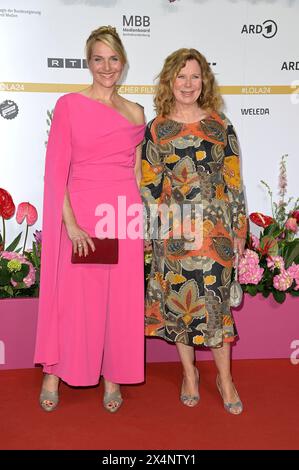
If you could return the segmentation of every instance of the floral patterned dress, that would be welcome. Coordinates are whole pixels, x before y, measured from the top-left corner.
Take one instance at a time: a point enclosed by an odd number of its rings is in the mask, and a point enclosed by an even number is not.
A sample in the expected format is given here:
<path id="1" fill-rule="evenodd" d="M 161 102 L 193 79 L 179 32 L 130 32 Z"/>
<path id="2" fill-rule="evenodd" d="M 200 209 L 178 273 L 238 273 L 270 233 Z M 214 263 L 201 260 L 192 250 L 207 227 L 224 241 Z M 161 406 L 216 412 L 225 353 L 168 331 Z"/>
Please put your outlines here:
<path id="1" fill-rule="evenodd" d="M 233 252 L 233 238 L 246 238 L 247 224 L 239 161 L 239 150 L 236 135 L 232 125 L 223 114 L 212 113 L 209 117 L 195 123 L 185 124 L 159 116 L 150 122 L 147 127 L 142 155 L 143 178 L 141 186 L 142 196 L 146 209 L 148 229 L 150 224 L 153 206 L 159 211 L 158 224 L 160 228 L 159 234 L 153 241 L 153 258 L 146 296 L 146 335 L 160 337 L 171 342 L 179 342 L 193 346 L 221 347 L 223 343 L 233 341 L 237 334 L 229 303 L 229 291 L 231 279 Z M 185 243 L 184 237 L 178 238 L 174 236 L 175 226 L 184 222 L 184 215 L 178 219 L 173 213 L 169 220 L 166 238 L 161 207 L 169 207 L 173 204 L 182 208 L 187 204 L 191 205 L 191 214 L 195 214 L 194 207 L 199 205 L 202 209 L 201 222 L 202 242 L 195 247 Z"/>

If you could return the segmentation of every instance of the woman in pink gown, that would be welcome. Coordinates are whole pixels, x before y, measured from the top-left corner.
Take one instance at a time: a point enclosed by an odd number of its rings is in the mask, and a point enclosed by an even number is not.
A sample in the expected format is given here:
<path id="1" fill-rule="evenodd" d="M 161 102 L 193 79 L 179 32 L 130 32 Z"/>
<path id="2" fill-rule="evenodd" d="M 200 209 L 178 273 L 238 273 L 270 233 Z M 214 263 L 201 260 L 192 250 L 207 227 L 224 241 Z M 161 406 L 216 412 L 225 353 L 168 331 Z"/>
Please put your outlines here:
<path id="1" fill-rule="evenodd" d="M 117 94 L 116 86 L 126 62 L 125 52 L 116 30 L 109 26 L 93 31 L 87 41 L 86 47 L 88 64 L 93 77 L 93 84 L 83 92 L 66 94 L 57 100 L 47 148 L 45 176 L 42 265 L 37 337 L 35 355 L 35 362 L 43 365 L 44 378 L 39 402 L 44 410 L 51 411 L 57 407 L 59 379 L 76 386 L 88 386 L 97 384 L 102 374 L 105 383 L 104 406 L 110 412 L 116 411 L 122 403 L 119 383 L 136 383 L 144 381 L 144 339 L 143 236 L 129 237 L 126 229 L 136 214 L 137 207 L 142 207 L 138 185 L 141 177 L 141 157 L 139 145 L 144 137 L 144 114 L 140 106 L 125 99 Z M 91 237 L 100 237 L 99 224 L 107 206 L 115 212 L 115 237 L 119 237 L 119 255 L 118 264 L 71 264 L 72 250 L 82 256 L 95 249 Z M 130 207 L 135 209 L 124 219 L 125 210 Z"/>

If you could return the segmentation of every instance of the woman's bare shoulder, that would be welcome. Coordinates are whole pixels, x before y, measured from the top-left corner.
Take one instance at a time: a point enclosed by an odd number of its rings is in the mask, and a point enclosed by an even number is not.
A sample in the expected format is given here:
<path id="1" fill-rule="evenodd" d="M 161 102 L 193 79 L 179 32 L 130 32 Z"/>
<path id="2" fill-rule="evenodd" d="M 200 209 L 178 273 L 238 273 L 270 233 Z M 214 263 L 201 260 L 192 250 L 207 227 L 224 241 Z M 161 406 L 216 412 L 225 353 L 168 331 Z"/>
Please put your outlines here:
<path id="1" fill-rule="evenodd" d="M 121 97 L 123 105 L 127 109 L 129 113 L 137 124 L 142 124 L 145 122 L 144 109 L 139 103 L 133 102 L 123 97 Z"/>

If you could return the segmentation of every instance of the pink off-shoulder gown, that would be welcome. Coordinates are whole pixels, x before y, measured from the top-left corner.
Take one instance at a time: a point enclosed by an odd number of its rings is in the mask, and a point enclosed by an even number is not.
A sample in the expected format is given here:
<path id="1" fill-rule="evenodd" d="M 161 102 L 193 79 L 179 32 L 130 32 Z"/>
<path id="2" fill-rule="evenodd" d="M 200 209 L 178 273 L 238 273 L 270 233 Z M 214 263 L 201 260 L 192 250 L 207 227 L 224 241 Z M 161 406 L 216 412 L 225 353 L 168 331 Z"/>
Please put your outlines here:
<path id="1" fill-rule="evenodd" d="M 142 204 L 134 172 L 136 146 L 143 140 L 144 126 L 134 124 L 114 109 L 78 93 L 70 93 L 59 98 L 56 105 L 47 148 L 45 178 L 41 278 L 38 325 L 34 363 L 42 364 L 45 372 L 55 374 L 71 385 L 82 386 L 98 384 L 100 375 L 115 383 L 136 383 L 144 381 L 144 287 L 143 264 L 143 237 L 131 239 L 127 237 L 119 239 L 119 261 L 117 265 L 75 265 L 71 263 L 72 246 L 62 222 L 62 211 L 64 195 L 68 187 L 72 207 L 79 226 L 92 236 L 96 236 L 96 225 L 99 220 L 96 209 L 99 204 L 113 204 L 116 217 L 116 237 L 119 226 L 123 235 L 126 231 L 122 221 L 118 221 L 118 197 L 123 196 L 127 207 L 133 204 Z"/>

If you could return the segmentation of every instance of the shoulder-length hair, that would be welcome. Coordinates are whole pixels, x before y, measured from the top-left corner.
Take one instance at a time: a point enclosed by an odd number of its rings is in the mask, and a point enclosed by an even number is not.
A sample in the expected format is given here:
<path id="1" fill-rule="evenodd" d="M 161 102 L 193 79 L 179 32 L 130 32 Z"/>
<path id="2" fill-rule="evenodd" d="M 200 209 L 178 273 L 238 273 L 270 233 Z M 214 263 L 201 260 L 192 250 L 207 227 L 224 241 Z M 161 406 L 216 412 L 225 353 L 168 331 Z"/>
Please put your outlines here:
<path id="1" fill-rule="evenodd" d="M 159 81 L 157 87 L 154 99 L 155 109 L 158 115 L 165 117 L 169 115 L 173 109 L 175 104 L 175 98 L 172 91 L 174 82 L 181 69 L 185 66 L 187 61 L 192 60 L 196 60 L 200 66 L 202 75 L 202 91 L 197 101 L 200 108 L 210 112 L 214 111 L 219 112 L 223 104 L 214 75 L 205 57 L 198 51 L 194 49 L 181 48 L 168 56 L 165 61 L 162 70 L 158 76 Z"/>

